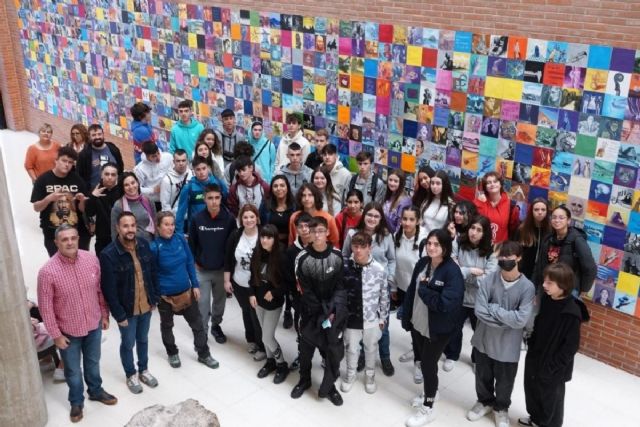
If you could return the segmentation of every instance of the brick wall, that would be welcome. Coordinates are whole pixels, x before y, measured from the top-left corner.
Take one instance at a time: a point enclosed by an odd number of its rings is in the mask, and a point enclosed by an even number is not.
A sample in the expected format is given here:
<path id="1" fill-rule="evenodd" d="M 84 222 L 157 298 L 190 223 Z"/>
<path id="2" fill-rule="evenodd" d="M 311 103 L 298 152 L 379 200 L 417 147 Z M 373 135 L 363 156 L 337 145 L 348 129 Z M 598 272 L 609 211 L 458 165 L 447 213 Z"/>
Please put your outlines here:
<path id="1" fill-rule="evenodd" d="M 311 16 L 316 15 L 363 21 L 370 20 L 380 22 L 495 34 L 520 35 L 544 39 L 607 45 L 637 49 L 640 44 L 640 9 L 635 2 L 623 1 L 575 0 L 523 0 L 501 1 L 479 0 L 451 0 L 445 3 L 423 4 L 425 2 L 385 0 L 351 0 L 346 8 L 344 2 L 318 2 L 305 0 L 291 4 L 287 1 L 256 1 L 238 0 L 221 3 L 191 0 L 195 3 Z M 611 365 L 640 376 L 640 319 L 609 309 L 588 303 L 593 320 L 584 327 L 581 352 Z M 16 32 L 5 31 L 0 33 L 0 88 L 3 94 L 8 124 L 11 129 L 35 131 L 45 120 L 54 126 L 54 139 L 67 142 L 71 122 L 46 114 L 29 106 L 21 48 Z M 10 1 L 0 3 L 0 28 L 18 28 L 15 5 Z M 119 145 L 126 159 L 132 159 L 131 145 L 118 138 L 108 138 Z"/>

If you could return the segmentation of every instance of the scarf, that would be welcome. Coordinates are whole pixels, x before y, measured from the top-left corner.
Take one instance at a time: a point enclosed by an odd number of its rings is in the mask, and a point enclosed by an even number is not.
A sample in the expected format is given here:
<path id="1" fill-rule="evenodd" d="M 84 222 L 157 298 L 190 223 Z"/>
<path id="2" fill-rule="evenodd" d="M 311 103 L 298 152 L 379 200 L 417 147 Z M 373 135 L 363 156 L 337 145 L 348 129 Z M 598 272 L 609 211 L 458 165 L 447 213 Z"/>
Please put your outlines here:
<path id="1" fill-rule="evenodd" d="M 138 202 L 142 204 L 148 215 L 149 219 L 149 223 L 145 230 L 146 231 L 154 235 L 155 235 L 155 222 L 154 214 L 149 201 L 147 198 L 140 194 L 135 198 L 130 198 L 127 196 L 122 197 L 122 203 L 123 211 L 127 211 L 132 212 L 129 206 L 129 202 Z"/>

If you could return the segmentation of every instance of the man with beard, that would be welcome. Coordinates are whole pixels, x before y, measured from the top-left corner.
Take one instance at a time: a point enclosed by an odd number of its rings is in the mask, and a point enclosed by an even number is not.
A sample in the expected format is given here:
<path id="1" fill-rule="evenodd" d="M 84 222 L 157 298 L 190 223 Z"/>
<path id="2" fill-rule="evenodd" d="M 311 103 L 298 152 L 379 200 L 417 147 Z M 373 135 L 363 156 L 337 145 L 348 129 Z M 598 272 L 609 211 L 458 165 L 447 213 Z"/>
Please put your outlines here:
<path id="1" fill-rule="evenodd" d="M 93 124 L 88 128 L 90 144 L 85 145 L 84 149 L 79 154 L 76 167 L 78 175 L 85 181 L 88 187 L 92 189 L 97 186 L 101 178 L 101 169 L 104 164 L 109 163 L 114 163 L 117 167 L 117 171 L 119 175 L 123 173 L 124 167 L 123 160 L 119 149 L 112 143 L 104 140 L 104 134 L 102 126 L 98 124 Z"/>
<path id="2" fill-rule="evenodd" d="M 130 211 L 124 211 L 118 216 L 116 226 L 118 237 L 104 249 L 100 255 L 101 279 L 101 287 L 112 316 L 118 324 L 121 336 L 120 357 L 126 377 L 126 385 L 132 393 L 137 394 L 143 391 L 140 382 L 154 389 L 159 383 L 148 371 L 148 337 L 151 315 L 159 300 L 159 288 L 154 258 L 147 241 L 136 237 L 136 217 Z M 134 362 L 133 349 L 135 345 L 138 358 L 137 371 Z"/>
<path id="3" fill-rule="evenodd" d="M 96 236 L 95 249 L 96 256 L 99 256 L 102 250 L 112 241 L 110 224 L 111 210 L 116 200 L 122 197 L 121 190 L 118 184 L 118 168 L 116 164 L 110 162 L 105 164 L 101 168 L 101 179 L 97 186 L 93 189 L 89 198 L 86 202 L 85 212 L 87 216 L 91 217 L 95 216 L 95 234 Z"/>

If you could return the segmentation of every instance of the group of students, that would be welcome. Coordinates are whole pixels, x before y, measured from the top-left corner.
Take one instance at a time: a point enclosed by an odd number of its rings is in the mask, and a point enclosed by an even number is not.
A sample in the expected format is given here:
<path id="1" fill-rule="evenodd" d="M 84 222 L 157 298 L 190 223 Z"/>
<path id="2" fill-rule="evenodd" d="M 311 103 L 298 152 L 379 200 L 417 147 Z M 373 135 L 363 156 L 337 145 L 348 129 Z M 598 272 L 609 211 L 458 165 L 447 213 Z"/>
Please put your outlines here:
<path id="1" fill-rule="evenodd" d="M 264 135 L 261 121 L 252 122 L 246 142 L 235 130 L 235 116 L 231 110 L 223 111 L 221 131 L 194 126 L 190 103 L 178 106 L 183 134 L 171 138 L 172 155 L 160 152 L 152 139 L 139 144 L 140 162 L 132 172 L 124 172 L 118 148 L 104 140 L 99 124 L 89 127 L 90 144 L 79 152 L 90 160 L 84 167 L 78 158 L 75 168 L 82 177 L 74 180 L 76 188 L 69 201 L 77 206 L 75 223 L 60 213 L 56 202 L 72 190 L 67 182 L 78 153 L 71 147 L 61 148 L 48 179 L 58 181 L 47 194 L 36 176 L 32 201 L 41 218 L 49 255 L 56 253 L 54 230 L 63 223 L 78 227 L 81 249 L 88 249 L 90 234 L 94 234 L 104 282 L 117 283 L 113 276 L 123 234 L 134 232 L 134 247 L 149 247 L 149 289 L 160 312 L 163 343 L 172 367 L 181 365 L 172 331 L 174 314 L 183 315 L 191 327 L 200 361 L 211 368 L 219 366 L 209 353 L 205 333 L 210 330 L 217 343 L 227 342 L 221 327 L 227 297 L 233 294 L 240 304 L 248 349 L 256 361 L 267 360 L 257 374 L 261 379 L 275 372 L 274 383 L 284 382 L 291 368 L 299 367 L 300 377 L 290 396 L 298 399 L 311 385 L 311 361 L 316 347 L 323 358 L 324 376 L 318 394 L 341 406 L 343 400 L 335 384 L 346 351 L 346 368 L 339 390 L 349 392 L 363 369 L 365 391 L 375 393 L 376 353 L 386 376 L 395 374 L 390 353 L 389 321 L 392 310 L 410 334 L 413 350 L 400 356 L 401 362 L 414 360 L 414 383 L 423 385 L 423 392 L 411 403 L 417 411 L 405 423 L 415 427 L 433 421 L 438 384 L 438 362 L 444 353 L 443 370 L 451 371 L 461 354 L 463 325 L 468 317 L 474 332 L 471 343 L 478 401 L 466 415 L 473 422 L 493 411 L 497 427 L 509 426 L 508 410 L 523 339 L 529 344 L 525 365 L 525 388 L 529 418 L 519 419 L 522 425 L 561 426 L 565 382 L 571 378 L 573 356 L 578 349 L 580 323 L 589 316 L 578 296 L 591 288 L 595 275 L 595 263 L 581 231 L 570 226 L 571 211 L 560 205 L 549 214 L 547 201 L 538 198 L 531 203 L 525 219 L 520 225 L 518 208 L 509 199 L 499 174 L 490 171 L 482 179 L 482 188 L 475 201 L 456 201 L 447 172 L 424 167 L 417 172 L 412 197 L 405 192 L 406 173 L 398 169 L 389 172 L 386 181 L 372 170 L 371 152 L 357 154 L 358 174 L 352 175 L 340 162 L 335 145 L 329 144 L 327 131 L 316 131 L 314 152 L 301 131 L 299 115 L 288 116 L 288 131 L 276 148 Z M 295 327 L 299 348 L 289 365 L 276 338 L 276 328 L 283 311 L 285 328 Z M 130 368 L 125 367 L 129 389 L 134 393 L 142 391 Z M 118 305 L 119 292 L 107 286 L 107 303 Z M 105 162 L 96 152 L 108 148 Z M 124 314 L 111 312 L 119 322 Z"/>

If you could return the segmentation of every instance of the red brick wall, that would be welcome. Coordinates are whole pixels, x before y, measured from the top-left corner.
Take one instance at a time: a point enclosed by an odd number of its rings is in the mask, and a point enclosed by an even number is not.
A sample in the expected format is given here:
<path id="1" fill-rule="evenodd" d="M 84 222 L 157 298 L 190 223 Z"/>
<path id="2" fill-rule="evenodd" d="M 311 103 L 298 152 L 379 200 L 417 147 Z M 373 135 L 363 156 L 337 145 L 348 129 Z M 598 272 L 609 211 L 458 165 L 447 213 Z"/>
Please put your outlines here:
<path id="1" fill-rule="evenodd" d="M 640 45 L 640 10 L 635 2 L 624 1 L 576 0 L 523 0 L 501 1 L 479 0 L 450 0 L 445 3 L 424 4 L 424 2 L 387 0 L 350 0 L 347 8 L 343 2 L 320 2 L 305 0 L 293 3 L 286 1 L 257 1 L 238 0 L 222 3 L 200 0 L 193 3 L 312 16 L 324 16 L 363 21 L 371 20 L 379 22 L 496 34 L 521 35 L 543 39 L 608 45 L 637 49 Z M 611 365 L 640 376 L 640 319 L 589 303 L 593 321 L 584 326 L 581 352 Z M 44 113 L 30 106 L 26 85 L 21 46 L 16 32 L 0 31 L 0 83 L 9 127 L 15 130 L 35 130 L 45 121 L 53 125 L 56 139 L 66 142 L 71 122 Z M 0 3 L 0 28 L 18 28 L 15 5 L 10 1 Z M 111 136 L 124 152 L 125 158 L 132 159 L 131 143 Z"/>

